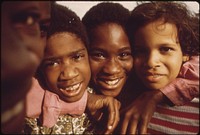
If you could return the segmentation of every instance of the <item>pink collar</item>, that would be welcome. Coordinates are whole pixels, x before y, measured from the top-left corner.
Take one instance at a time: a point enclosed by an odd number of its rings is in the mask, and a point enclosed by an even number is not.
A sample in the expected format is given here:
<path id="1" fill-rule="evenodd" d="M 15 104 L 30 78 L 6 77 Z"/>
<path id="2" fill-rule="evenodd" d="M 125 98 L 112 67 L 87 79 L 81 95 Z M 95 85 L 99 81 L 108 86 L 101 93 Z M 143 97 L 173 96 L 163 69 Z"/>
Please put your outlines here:
<path id="1" fill-rule="evenodd" d="M 50 127 L 54 126 L 56 123 L 59 116 L 65 114 L 69 114 L 75 116 L 79 116 L 83 114 L 85 110 L 87 101 L 87 90 L 85 90 L 85 92 L 81 99 L 75 102 L 69 103 L 66 102 L 60 99 L 58 95 L 54 93 L 47 90 L 43 90 L 36 79 L 33 79 L 33 85 L 27 96 L 26 101 L 27 99 L 27 107 L 26 116 L 29 117 L 33 118 L 37 118 L 40 116 L 42 116 L 42 122 L 43 126 Z"/>

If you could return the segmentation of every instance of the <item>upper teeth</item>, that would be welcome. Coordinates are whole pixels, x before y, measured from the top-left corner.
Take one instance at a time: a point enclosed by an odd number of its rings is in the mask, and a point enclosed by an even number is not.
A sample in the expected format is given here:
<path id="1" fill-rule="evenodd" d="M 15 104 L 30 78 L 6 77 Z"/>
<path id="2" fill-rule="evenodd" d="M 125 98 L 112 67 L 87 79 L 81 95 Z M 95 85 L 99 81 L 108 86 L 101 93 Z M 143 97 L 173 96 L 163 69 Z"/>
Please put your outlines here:
<path id="1" fill-rule="evenodd" d="M 156 74 L 152 76 L 154 77 L 153 78 L 159 77 L 161 75 Z"/>
<path id="2" fill-rule="evenodd" d="M 109 85 L 114 85 L 118 83 L 119 81 L 119 79 L 115 79 L 117 80 L 109 81 L 105 81 L 105 83 L 107 83 Z"/>
<path id="3" fill-rule="evenodd" d="M 65 89 L 61 88 L 61 90 L 73 91 L 74 90 L 78 89 L 80 85 L 80 83 L 66 88 Z"/>

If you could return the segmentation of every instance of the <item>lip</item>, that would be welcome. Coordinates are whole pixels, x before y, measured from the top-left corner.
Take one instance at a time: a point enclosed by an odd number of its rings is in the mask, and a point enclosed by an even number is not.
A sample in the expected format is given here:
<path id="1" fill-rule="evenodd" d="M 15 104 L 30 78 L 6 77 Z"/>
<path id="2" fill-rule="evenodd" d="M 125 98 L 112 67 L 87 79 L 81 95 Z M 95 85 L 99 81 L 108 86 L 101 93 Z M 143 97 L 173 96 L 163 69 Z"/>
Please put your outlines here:
<path id="1" fill-rule="evenodd" d="M 115 89 L 120 86 L 122 81 L 124 77 L 117 77 L 119 78 L 114 78 L 110 79 L 106 78 L 97 78 L 97 80 L 96 80 L 99 85 L 104 88 L 109 90 L 110 89 Z"/>
<path id="2" fill-rule="evenodd" d="M 167 75 L 158 73 L 151 72 L 147 72 L 143 74 L 144 78 L 149 82 L 151 83 L 155 83 L 159 81 L 165 76 Z"/>
<path id="3" fill-rule="evenodd" d="M 82 86 L 82 82 L 80 82 L 78 83 L 66 86 L 63 86 L 59 87 L 59 89 L 64 95 L 68 96 L 72 97 L 70 96 L 75 96 L 79 94 L 81 90 Z"/>

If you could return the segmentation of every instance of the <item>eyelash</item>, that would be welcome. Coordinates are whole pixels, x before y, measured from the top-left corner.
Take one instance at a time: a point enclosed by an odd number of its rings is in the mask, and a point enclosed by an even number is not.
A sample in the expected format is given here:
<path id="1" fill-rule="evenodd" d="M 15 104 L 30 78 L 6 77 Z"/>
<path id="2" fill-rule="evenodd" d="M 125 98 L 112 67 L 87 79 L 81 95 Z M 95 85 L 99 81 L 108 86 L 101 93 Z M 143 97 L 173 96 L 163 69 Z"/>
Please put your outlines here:
<path id="1" fill-rule="evenodd" d="M 120 59 L 125 59 L 129 56 L 131 56 L 131 53 L 129 52 L 124 52 L 119 54 Z"/>
<path id="2" fill-rule="evenodd" d="M 72 58 L 74 61 L 78 61 L 85 57 L 85 55 L 83 54 L 74 54 L 76 55 L 72 56 Z"/>
<path id="3" fill-rule="evenodd" d="M 48 67 L 55 67 L 61 63 L 57 61 L 50 61 L 43 64 L 45 65 L 43 66 Z"/>
<path id="4" fill-rule="evenodd" d="M 105 59 L 106 55 L 102 54 L 104 53 L 96 52 L 98 53 L 91 53 L 91 56 L 98 59 Z M 125 59 L 131 55 L 131 53 L 129 52 L 123 52 L 118 54 L 118 58 L 122 60 Z"/>
<path id="5" fill-rule="evenodd" d="M 104 53 L 97 52 L 95 53 L 91 53 L 91 56 L 99 59 L 104 59 L 105 57 L 106 56 L 102 54 Z"/>
<path id="6" fill-rule="evenodd" d="M 161 50 L 160 51 L 164 53 L 173 51 L 175 49 L 168 47 L 163 47 L 159 49 Z"/>

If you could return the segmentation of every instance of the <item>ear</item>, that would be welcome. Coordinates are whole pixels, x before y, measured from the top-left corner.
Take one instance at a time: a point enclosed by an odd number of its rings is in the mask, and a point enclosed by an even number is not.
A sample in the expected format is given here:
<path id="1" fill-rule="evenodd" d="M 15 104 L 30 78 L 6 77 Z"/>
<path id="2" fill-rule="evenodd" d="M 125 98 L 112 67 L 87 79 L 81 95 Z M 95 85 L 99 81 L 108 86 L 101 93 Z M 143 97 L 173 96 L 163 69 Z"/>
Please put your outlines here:
<path id="1" fill-rule="evenodd" d="M 183 55 L 182 59 L 183 63 L 189 61 L 189 56 L 187 55 Z"/>

